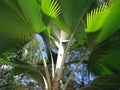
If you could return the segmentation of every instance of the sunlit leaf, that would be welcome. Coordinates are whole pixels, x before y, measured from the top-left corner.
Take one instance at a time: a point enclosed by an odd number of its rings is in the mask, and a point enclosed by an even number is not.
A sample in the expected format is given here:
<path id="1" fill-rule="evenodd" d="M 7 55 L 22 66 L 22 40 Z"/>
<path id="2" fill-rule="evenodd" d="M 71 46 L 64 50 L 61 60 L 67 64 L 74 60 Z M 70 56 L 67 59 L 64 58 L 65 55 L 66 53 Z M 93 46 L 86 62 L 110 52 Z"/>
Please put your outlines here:
<path id="1" fill-rule="evenodd" d="M 58 18 L 58 17 L 60 13 L 60 7 L 57 1 L 58 0 L 41 0 L 41 8 L 43 12 L 49 16 L 54 18 Z"/>
<path id="2" fill-rule="evenodd" d="M 119 7 L 120 1 L 118 0 L 112 0 L 109 2 L 107 2 L 99 7 L 91 11 L 92 12 L 88 14 L 87 17 L 87 27 L 86 31 L 88 36 L 88 41 L 89 41 L 88 44 L 90 47 L 91 49 L 93 45 L 93 47 L 96 45 L 101 43 L 108 38 L 113 34 L 116 32 L 120 29 L 120 20 L 119 22 L 120 15 L 120 11 Z M 95 37 L 94 33 L 98 33 L 97 34 Z M 89 40 L 89 38 L 94 38 L 92 39 Z"/>

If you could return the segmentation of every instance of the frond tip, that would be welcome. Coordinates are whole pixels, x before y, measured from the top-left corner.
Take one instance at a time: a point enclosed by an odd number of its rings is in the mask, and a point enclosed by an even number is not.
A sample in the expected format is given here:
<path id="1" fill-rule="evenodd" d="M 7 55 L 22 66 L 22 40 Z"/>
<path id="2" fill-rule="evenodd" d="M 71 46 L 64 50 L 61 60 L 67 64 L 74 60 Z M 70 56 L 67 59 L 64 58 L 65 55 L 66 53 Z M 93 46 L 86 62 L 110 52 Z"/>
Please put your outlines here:
<path id="1" fill-rule="evenodd" d="M 60 7 L 57 1 L 55 0 L 41 0 L 41 8 L 43 12 L 49 16 L 54 17 L 52 18 L 57 18 L 59 16 L 60 12 Z"/>
<path id="2" fill-rule="evenodd" d="M 106 20 L 109 13 L 110 12 L 109 9 L 110 2 L 106 2 L 106 3 L 101 5 L 95 9 L 91 11 L 91 12 L 87 14 L 87 27 L 86 32 L 94 32 L 100 29 L 103 25 L 105 21 Z"/>

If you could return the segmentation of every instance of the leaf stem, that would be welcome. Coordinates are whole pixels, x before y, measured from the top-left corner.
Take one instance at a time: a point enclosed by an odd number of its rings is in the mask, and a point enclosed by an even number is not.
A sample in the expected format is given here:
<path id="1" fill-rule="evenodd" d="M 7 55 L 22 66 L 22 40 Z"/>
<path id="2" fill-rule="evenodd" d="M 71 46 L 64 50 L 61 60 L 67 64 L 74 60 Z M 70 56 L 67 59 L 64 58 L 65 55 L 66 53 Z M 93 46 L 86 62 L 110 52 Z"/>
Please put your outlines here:
<path id="1" fill-rule="evenodd" d="M 46 60 L 42 52 L 42 50 L 37 39 L 34 37 L 34 39 L 36 42 L 41 53 L 41 55 L 43 59 L 43 63 L 45 68 L 45 72 L 48 85 L 48 86 L 45 87 L 49 87 L 45 89 L 47 90 L 51 90 L 51 84 L 50 77 L 47 64 L 46 65 Z M 47 85 L 47 84 L 46 83 L 46 85 Z"/>

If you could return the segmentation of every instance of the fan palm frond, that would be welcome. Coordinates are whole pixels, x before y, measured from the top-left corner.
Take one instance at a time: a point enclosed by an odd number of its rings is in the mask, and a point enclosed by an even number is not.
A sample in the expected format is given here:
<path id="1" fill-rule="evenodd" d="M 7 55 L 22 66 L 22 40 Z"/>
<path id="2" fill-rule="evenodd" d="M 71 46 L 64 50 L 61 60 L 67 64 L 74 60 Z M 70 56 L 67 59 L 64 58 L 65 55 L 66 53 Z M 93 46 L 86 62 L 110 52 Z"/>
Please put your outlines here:
<path id="1" fill-rule="evenodd" d="M 79 90 L 109 90 L 109 88 L 113 88 L 111 89 L 115 88 L 119 88 L 120 86 L 120 82 L 119 84 L 120 80 L 120 76 L 112 75 L 105 75 L 107 76 L 102 76 L 98 77 L 92 81 L 89 85 L 82 88 Z"/>
<path id="2" fill-rule="evenodd" d="M 41 66 L 40 70 L 41 69 L 39 73 L 39 71 L 35 69 L 36 68 L 27 63 L 20 61 L 11 60 L 7 60 L 2 58 L 0 58 L 0 62 L 4 63 L 4 64 L 13 66 L 12 73 L 13 75 L 17 75 L 20 74 L 25 73 L 31 76 L 32 78 L 40 83 L 41 83 L 42 86 L 44 86 L 44 82 L 43 84 L 44 81 L 43 78 L 45 75 L 44 71 Z"/>
<path id="3" fill-rule="evenodd" d="M 93 0 L 83 0 L 85 1 L 79 0 L 74 0 L 76 1 L 70 0 L 63 0 L 65 1 L 62 0 L 57 1 L 59 2 L 61 9 L 60 19 L 65 25 L 69 30 L 70 31 L 72 32 L 76 29 L 74 28 L 79 28 L 76 26 L 80 25 L 81 20 L 88 10 L 93 2 L 95 1 Z"/>
<path id="4" fill-rule="evenodd" d="M 88 64 L 90 69 L 91 70 L 95 73 L 100 75 L 104 75 L 117 74 L 120 72 L 119 65 L 120 67 L 120 55 L 119 57 L 120 49 L 119 47 L 120 43 L 120 39 L 119 35 L 120 31 L 119 32 L 120 26 L 120 20 L 119 22 L 120 16 L 120 8 L 119 10 L 120 1 L 118 0 L 111 0 L 113 1 L 105 5 L 107 6 L 104 10 L 104 7 L 106 6 L 102 5 L 102 7 L 96 9 L 95 11 L 91 12 L 93 14 L 88 14 L 88 21 L 87 26 L 88 26 L 86 30 L 88 38 L 88 42 L 89 48 L 90 48 L 92 53 L 91 54 L 91 59 Z M 98 21 L 98 26 L 96 23 L 95 25 L 95 21 L 97 23 Z"/>
<path id="5" fill-rule="evenodd" d="M 1 53 L 11 48 L 13 48 L 15 47 L 19 49 L 20 47 L 24 46 L 27 42 L 33 38 L 33 34 L 40 32 L 44 29 L 46 28 L 42 21 L 40 14 L 41 13 L 40 10 L 40 6 L 36 0 L 1 0 L 0 3 L 0 14 L 1 12 L 0 17 L 0 42 L 2 42 L 0 46 L 0 53 Z"/>
<path id="6" fill-rule="evenodd" d="M 58 18 L 60 14 L 60 7 L 57 1 L 58 0 L 41 0 L 41 8 L 43 12 L 49 16 L 54 18 Z"/>
<path id="7" fill-rule="evenodd" d="M 94 43 L 93 48 L 96 45 L 101 43 L 106 39 L 116 32 L 118 29 L 119 31 L 120 26 L 119 22 L 120 23 L 119 19 L 120 17 L 119 13 L 120 15 L 120 8 L 119 10 L 120 1 L 118 0 L 112 0 L 111 2 L 107 2 L 107 3 L 102 5 L 98 8 L 97 8 L 92 11 L 87 16 L 87 27 L 86 32 L 89 37 L 88 36 L 88 40 L 90 36 L 91 37 L 95 38 L 92 40 L 90 40 L 88 44 L 91 43 L 89 44 L 93 43 L 92 44 Z M 96 32 L 100 32 L 95 36 L 93 36 L 89 34 L 94 33 Z M 93 45 L 89 45 L 91 46 Z M 91 47 L 89 47 L 91 48 L 93 47 Z"/>
<path id="8" fill-rule="evenodd" d="M 85 33 L 84 28 L 85 30 L 85 24 L 83 24 L 82 20 L 85 21 L 83 18 L 84 18 L 84 14 L 85 16 L 87 12 L 91 6 L 94 1 L 95 0 L 73 0 L 75 1 L 71 0 L 58 0 L 59 6 L 60 4 L 61 11 L 59 20 L 53 20 L 52 23 L 54 23 L 60 30 L 64 30 L 63 31 L 68 33 L 71 34 L 71 37 L 73 33 L 74 35 L 78 42 L 79 42 L 83 43 L 86 38 L 85 37 Z"/>
<path id="9" fill-rule="evenodd" d="M 101 75 L 109 75 L 118 74 L 120 71 L 120 59 L 119 52 L 120 54 L 120 49 L 119 44 L 120 46 L 120 41 L 119 34 L 120 32 L 116 32 L 113 36 L 112 34 L 112 37 L 106 40 L 103 44 L 103 45 L 98 46 L 95 50 L 91 53 L 90 60 L 88 63 L 88 68 L 96 74 Z"/>
<path id="10" fill-rule="evenodd" d="M 18 2 L 20 6 L 20 8 L 21 8 L 24 15 L 27 21 L 27 23 L 29 27 L 33 32 L 38 33 L 45 29 L 45 26 L 43 22 L 42 23 L 41 14 L 40 6 L 36 0 L 18 0 Z"/>
<path id="11" fill-rule="evenodd" d="M 24 44 L 27 42 L 31 39 L 30 34 L 27 29 L 27 26 L 24 25 L 20 19 L 19 16 L 18 16 L 15 14 L 14 13 L 9 7 L 7 4 L 1 1 L 0 6 L 0 14 L 1 12 L 0 17 L 0 35 L 1 39 L 0 37 L 0 42 L 2 42 L 0 46 L 0 52 L 1 54 L 4 50 L 8 50 L 7 49 L 12 47 L 18 45 L 18 43 L 20 44 L 19 42 L 21 42 L 21 44 Z M 26 35 L 27 37 L 24 36 Z"/>
<path id="12" fill-rule="evenodd" d="M 109 2 L 106 3 L 101 5 L 93 10 L 89 13 L 87 15 L 87 27 L 86 32 L 94 32 L 98 30 L 102 27 L 104 23 L 107 18 L 108 14 L 109 16 L 110 11 L 108 10 L 109 6 L 108 7 L 109 3 Z M 96 24 L 96 22 L 97 22 L 97 23 Z"/>
<path id="13" fill-rule="evenodd" d="M 119 22 L 120 16 L 120 9 L 119 4 L 120 6 L 120 1 L 118 0 L 112 0 L 115 2 L 111 3 L 111 4 L 109 8 L 110 12 L 108 16 L 106 21 L 105 21 L 103 26 L 102 29 L 102 30 L 97 38 L 96 43 L 100 43 L 109 37 L 120 29 L 120 20 Z"/>
<path id="14" fill-rule="evenodd" d="M 108 75 L 104 76 L 101 76 L 97 78 L 90 83 L 91 86 L 95 86 L 101 88 L 119 88 L 120 86 L 120 82 L 119 84 L 120 80 L 120 76 L 114 75 Z"/>

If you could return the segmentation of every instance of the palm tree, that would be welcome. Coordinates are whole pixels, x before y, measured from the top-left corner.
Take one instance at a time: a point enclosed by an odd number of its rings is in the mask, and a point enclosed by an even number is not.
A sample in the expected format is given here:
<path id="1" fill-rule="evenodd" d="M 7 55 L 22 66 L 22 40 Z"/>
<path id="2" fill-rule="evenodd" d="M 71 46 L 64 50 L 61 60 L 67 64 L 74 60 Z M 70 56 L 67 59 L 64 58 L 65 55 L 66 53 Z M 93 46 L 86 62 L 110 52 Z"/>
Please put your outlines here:
<path id="1" fill-rule="evenodd" d="M 88 64 L 88 68 L 96 74 L 101 76 L 100 79 L 102 78 L 104 80 L 99 82 L 99 78 L 97 79 L 87 87 L 83 88 L 82 90 L 90 89 L 95 90 L 102 88 L 115 87 L 119 87 L 118 81 L 120 81 L 119 76 L 119 69 L 120 65 L 119 54 L 120 50 L 119 45 L 120 44 L 119 39 L 119 31 L 120 27 L 119 23 L 120 13 L 119 4 L 120 6 L 120 0 L 111 0 L 107 2 L 92 10 L 91 8 L 95 0 L 43 0 L 1 0 L 0 3 L 0 40 L 3 44 L 0 44 L 0 54 L 1 56 L 0 61 L 13 66 L 19 69 L 23 69 L 35 79 L 40 81 L 41 80 L 45 82 L 45 89 L 52 90 L 60 90 L 60 82 L 67 53 L 72 48 L 71 43 L 74 38 L 77 43 L 74 43 L 74 47 L 81 45 L 86 45 L 90 48 L 90 60 L 86 63 Z M 43 72 L 38 72 L 35 68 L 30 65 L 26 63 L 14 61 L 8 61 L 3 58 L 3 54 L 8 52 L 10 53 L 15 52 L 21 48 L 32 39 L 34 38 L 37 44 L 40 43 L 35 39 L 34 34 L 43 32 L 46 40 L 51 58 L 52 58 L 51 51 L 51 41 L 53 41 L 55 46 L 58 48 L 58 54 L 57 61 L 55 67 L 52 59 L 52 61 L 52 78 L 51 80 L 46 62 L 46 58 L 42 55 L 44 66 L 45 71 L 45 75 Z M 62 88 L 62 90 L 65 90 L 73 74 L 77 68 L 87 57 L 89 53 L 86 53 L 75 68 Z M 42 48 L 38 44 L 40 51 L 42 52 Z M 104 81 L 106 83 L 99 85 L 96 83 L 102 83 Z M 111 77 L 115 77 L 115 81 L 111 81 L 114 79 Z M 111 76 L 105 76 L 109 74 Z M 104 78 L 108 78 L 105 81 Z"/>

